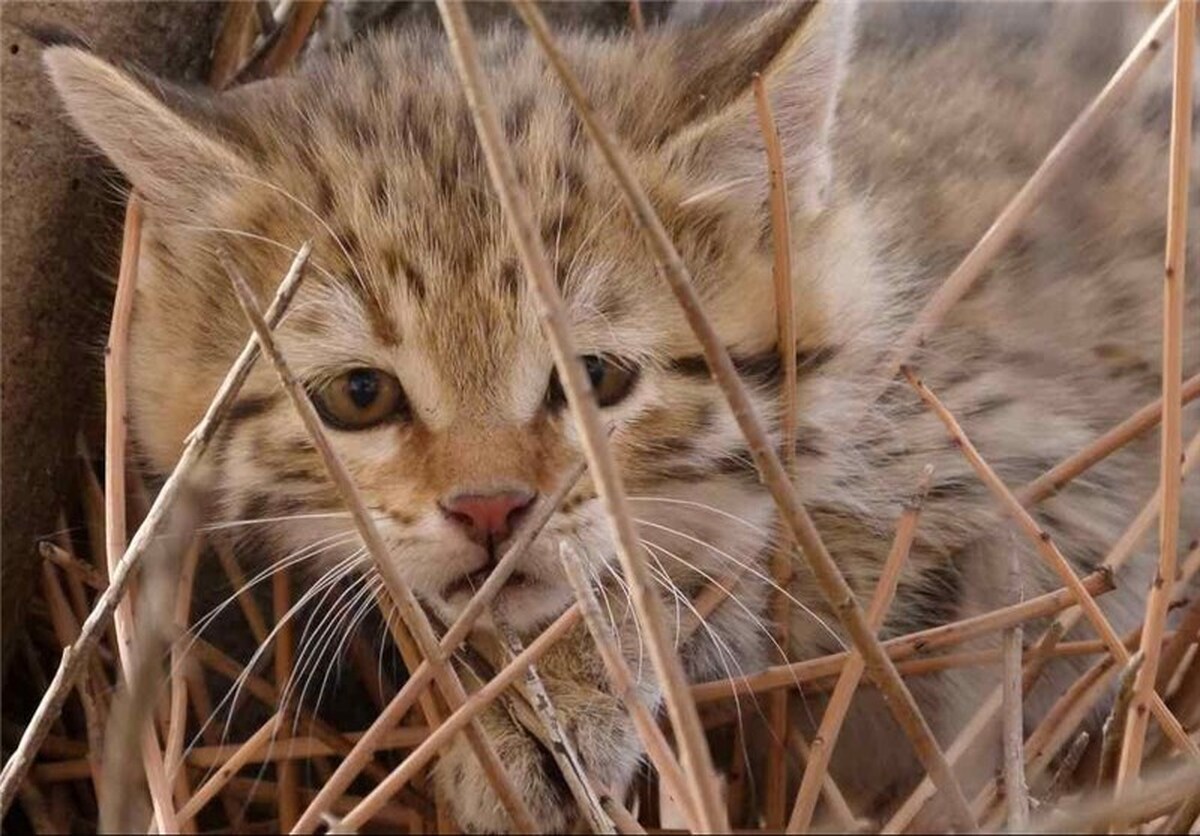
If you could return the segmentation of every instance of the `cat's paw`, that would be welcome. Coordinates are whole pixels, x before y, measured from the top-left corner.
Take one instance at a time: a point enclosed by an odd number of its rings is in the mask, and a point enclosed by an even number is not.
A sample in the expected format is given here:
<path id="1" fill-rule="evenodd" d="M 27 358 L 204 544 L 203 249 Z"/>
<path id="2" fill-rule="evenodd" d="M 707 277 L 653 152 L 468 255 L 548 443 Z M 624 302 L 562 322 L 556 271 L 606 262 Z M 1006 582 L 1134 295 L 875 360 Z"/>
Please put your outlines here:
<path id="1" fill-rule="evenodd" d="M 610 695 L 581 685 L 546 678 L 545 685 L 569 737 L 574 741 L 585 770 L 599 791 L 625 792 L 642 755 L 637 735 L 621 704 Z M 550 753 L 502 708 L 493 705 L 480 716 L 481 725 L 496 751 L 500 761 L 542 832 L 565 832 L 574 825 L 579 812 Z M 439 796 L 448 802 L 459 825 L 468 832 L 491 833 L 512 831 L 511 821 L 488 780 L 465 735 L 459 734 L 441 758 L 435 772 Z"/>

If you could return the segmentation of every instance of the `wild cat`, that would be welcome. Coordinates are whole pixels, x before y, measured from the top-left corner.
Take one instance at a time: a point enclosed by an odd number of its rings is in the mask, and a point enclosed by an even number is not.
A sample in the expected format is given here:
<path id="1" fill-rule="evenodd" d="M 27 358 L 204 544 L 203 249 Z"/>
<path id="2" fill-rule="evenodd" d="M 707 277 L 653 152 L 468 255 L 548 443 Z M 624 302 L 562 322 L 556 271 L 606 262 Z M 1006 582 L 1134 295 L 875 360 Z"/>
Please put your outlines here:
<path id="1" fill-rule="evenodd" d="M 628 150 L 765 420 L 777 427 L 782 393 L 772 285 L 766 163 L 749 87 L 754 71 L 766 74 L 783 142 L 791 200 L 800 420 L 796 484 L 831 552 L 864 601 L 873 591 L 896 519 L 927 463 L 935 473 L 918 536 L 884 632 L 902 633 L 1006 604 L 1011 553 L 1023 561 L 1025 595 L 1059 584 L 1009 525 L 936 420 L 901 382 L 880 391 L 883 359 L 906 324 L 1119 62 L 1145 20 L 1138 9 L 1111 6 L 798 3 L 689 9 L 640 35 L 564 30 L 561 42 L 589 93 Z M 289 76 L 213 95 L 142 78 L 73 48 L 49 49 L 45 61 L 70 115 L 146 200 L 146 221 L 132 331 L 131 408 L 138 449 L 155 469 L 168 470 L 248 333 L 215 252 L 225 248 L 266 298 L 303 240 L 316 242 L 312 269 L 278 337 L 386 535 L 397 568 L 431 609 L 449 618 L 463 605 L 538 497 L 554 490 L 582 453 L 441 32 L 433 26 L 380 32 Z M 739 573 L 735 593 L 678 649 L 695 681 L 749 672 L 779 659 L 767 636 L 767 558 L 777 539 L 774 506 L 755 475 L 745 443 L 614 184 L 537 49 L 519 26 L 495 25 L 482 39 L 486 68 L 598 399 L 651 565 L 673 610 L 713 579 Z M 1027 482 L 1156 395 L 1168 111 L 1160 73 L 1103 130 L 972 292 L 912 360 L 1009 486 Z M 232 520 L 267 519 L 279 555 L 316 551 L 323 564 L 365 558 L 318 457 L 268 368 L 252 373 L 211 455 L 205 481 L 216 512 Z M 554 516 L 498 600 L 499 612 L 530 636 L 572 600 L 557 560 L 564 542 L 587 558 L 634 661 L 638 653 L 603 512 L 586 476 Z M 628 786 L 642 750 L 582 630 L 551 650 L 539 667 L 593 778 L 616 791 Z M 1154 487 L 1156 444 L 1152 436 L 1107 459 L 1036 510 L 1040 522 L 1082 571 L 1094 566 Z M 909 747 L 869 689 L 864 689 L 839 745 L 832 771 L 862 813 L 876 812 L 919 774 Z M 547 831 L 570 826 L 573 806 L 537 743 L 498 708 L 484 717 L 505 766 Z M 440 761 L 437 779 L 461 826 L 501 831 L 509 824 L 468 748 L 457 744 Z M 958 672 L 910 681 L 938 734 L 949 740 L 987 691 L 986 672 Z M 840 648 L 839 629 L 796 555 L 791 657 L 803 658 Z M 1138 560 L 1103 604 L 1120 630 L 1135 623 L 1153 559 Z M 1072 672 L 1053 668 L 1030 698 L 1030 719 Z M 1195 292 L 1189 304 L 1187 374 L 1197 369 Z M 1194 488 L 1185 497 L 1185 540 L 1195 535 L 1199 505 Z M 644 698 L 659 699 L 645 665 Z M 820 715 L 817 697 L 796 722 Z"/>

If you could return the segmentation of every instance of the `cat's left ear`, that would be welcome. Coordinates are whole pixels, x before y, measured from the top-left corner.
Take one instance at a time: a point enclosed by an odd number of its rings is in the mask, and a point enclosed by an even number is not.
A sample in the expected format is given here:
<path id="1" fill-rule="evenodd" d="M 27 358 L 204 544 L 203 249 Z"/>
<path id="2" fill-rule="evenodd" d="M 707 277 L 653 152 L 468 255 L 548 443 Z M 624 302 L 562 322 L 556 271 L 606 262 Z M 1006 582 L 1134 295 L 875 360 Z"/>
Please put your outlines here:
<path id="1" fill-rule="evenodd" d="M 857 3 L 852 0 L 771 3 L 767 11 L 748 17 L 738 3 L 724 4 L 694 16 L 674 33 L 675 68 L 689 116 L 664 143 L 668 153 L 684 155 L 692 164 L 709 171 L 716 182 L 740 182 L 765 200 L 768 181 L 763 140 L 752 90 L 752 78 L 757 72 L 765 82 L 783 149 L 793 209 L 810 216 L 824 209 L 832 179 L 832 132 L 838 93 L 853 46 Z"/>
<path id="2" fill-rule="evenodd" d="M 249 172 L 248 156 L 231 137 L 233 132 L 223 129 L 224 115 L 213 95 L 194 93 L 117 67 L 82 49 L 56 45 L 43 52 L 43 61 L 69 115 L 80 129 L 152 203 L 173 211 L 186 212 L 208 199 L 238 174 Z"/>

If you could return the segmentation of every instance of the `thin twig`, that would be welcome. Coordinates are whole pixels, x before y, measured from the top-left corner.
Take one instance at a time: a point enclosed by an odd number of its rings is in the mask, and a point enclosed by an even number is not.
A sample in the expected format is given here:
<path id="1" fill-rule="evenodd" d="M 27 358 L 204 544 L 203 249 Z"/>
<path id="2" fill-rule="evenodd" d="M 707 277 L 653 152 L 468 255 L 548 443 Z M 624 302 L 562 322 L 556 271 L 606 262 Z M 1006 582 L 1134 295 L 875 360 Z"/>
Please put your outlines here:
<path id="1" fill-rule="evenodd" d="M 111 574 L 109 585 L 99 597 L 81 629 L 79 638 L 65 650 L 58 668 L 19 744 L 0 775 L 0 818 L 7 811 L 18 787 L 31 766 L 38 747 L 59 715 L 67 695 L 87 669 L 88 659 L 110 621 L 118 603 L 122 600 L 135 569 L 165 525 L 168 513 L 187 484 L 194 468 L 203 455 L 258 354 L 258 342 L 252 336 L 226 376 L 201 420 L 189 436 L 176 467 L 161 489 L 147 517 Z M 270 324 L 278 322 L 296 290 L 311 248 L 307 243 L 300 249 L 267 314 Z"/>
<path id="2" fill-rule="evenodd" d="M 1180 0 L 1176 16 L 1174 52 L 1174 82 L 1170 154 L 1163 313 L 1162 397 L 1164 406 L 1161 433 L 1160 485 L 1162 500 L 1159 530 L 1160 555 L 1157 573 L 1148 594 L 1141 652 L 1146 656 L 1135 683 L 1116 781 L 1119 790 L 1135 782 L 1140 770 L 1148 722 L 1147 707 L 1152 699 L 1158 699 L 1155 688 L 1166 618 L 1176 573 L 1182 496 L 1181 454 L 1183 443 L 1181 389 L 1182 385 L 1186 255 L 1190 160 L 1193 112 L 1192 105 L 1193 56 L 1196 33 L 1196 5 L 1194 0 Z"/>
<path id="3" fill-rule="evenodd" d="M 1022 659 L 1023 627 L 1018 623 L 1003 632 L 1002 714 L 1002 742 L 1005 795 L 1008 813 L 1008 830 L 1017 833 L 1027 827 L 1030 813 L 1028 788 L 1026 784 L 1024 766 L 1024 719 L 1022 685 Z M 1024 597 L 1020 556 L 1015 548 L 1009 548 L 1009 583 L 1013 603 L 1019 603 Z"/>
<path id="4" fill-rule="evenodd" d="M 567 313 L 536 225 L 482 71 L 477 46 L 461 0 L 438 0 L 438 7 L 492 179 L 538 305 L 539 314 L 554 357 L 555 365 L 582 441 L 589 468 L 611 524 L 622 570 L 683 756 L 683 764 L 703 807 L 707 830 L 728 829 L 709 753 L 694 703 L 690 699 L 682 665 L 667 634 L 662 602 L 655 590 L 630 514 L 625 493 L 587 376 L 574 345 Z M 517 6 L 523 17 L 530 6 Z"/>
<path id="5" fill-rule="evenodd" d="M 1130 654 L 1114 629 L 1055 544 L 1050 534 L 1039 526 L 980 454 L 951 413 L 922 381 L 906 367 L 904 372 L 911 385 L 941 420 L 968 462 L 1031 541 L 1046 563 L 1074 593 L 1081 609 L 1101 638 L 1105 640 L 1118 664 L 1128 664 Z M 1200 747 L 1187 733 L 1159 696 L 1152 692 L 1148 697 L 1148 706 L 1173 742 L 1194 759 L 1200 760 Z"/>
<path id="6" fill-rule="evenodd" d="M 287 617 L 292 604 L 290 577 L 285 567 L 272 575 L 272 608 L 277 630 L 273 663 L 275 687 L 282 694 L 286 693 L 292 675 L 294 662 L 294 636 L 293 621 Z M 299 777 L 295 763 L 290 759 L 285 759 L 277 765 L 277 780 L 280 791 L 277 798 L 277 817 L 281 831 L 290 830 L 299 816 Z M 285 710 L 287 706 L 279 706 L 280 710 Z M 272 746 L 279 745 L 277 741 Z"/>
<path id="7" fill-rule="evenodd" d="M 752 84 L 760 128 L 763 138 L 769 173 L 773 265 L 772 274 L 774 287 L 777 328 L 777 346 L 783 370 L 783 410 L 780 445 L 786 470 L 791 478 L 795 479 L 796 443 L 798 420 L 796 342 L 791 260 L 791 224 L 783 153 L 765 83 L 760 75 L 755 74 Z M 784 825 L 787 779 L 786 744 L 790 696 L 785 690 L 770 695 L 768 708 L 772 753 L 767 762 L 764 810 L 765 822 L 769 828 L 780 829 Z M 782 532 L 771 558 L 771 573 L 776 588 L 771 602 L 776 644 L 786 652 L 789 645 L 790 602 L 787 590 L 791 583 L 794 543 L 787 532 Z"/>
<path id="8" fill-rule="evenodd" d="M 840 674 L 809 749 L 807 765 L 788 825 L 788 833 L 804 833 L 809 829 L 818 798 L 844 721 L 864 670 L 862 655 L 856 651 L 851 653 Z M 898 520 L 892 546 L 885 561 L 867 612 L 868 622 L 873 630 L 880 631 L 895 594 L 901 573 L 914 540 L 920 513 L 931 483 L 933 467 L 928 464 L 923 470 L 916 490 Z"/>
<path id="9" fill-rule="evenodd" d="M 862 821 L 855 816 L 844 795 L 827 769 L 822 776 L 820 787 L 833 820 L 834 832 L 853 833 L 862 830 Z M 811 766 L 811 749 L 797 728 L 793 727 L 788 731 L 789 742 L 802 763 L 806 765 L 806 775 Z"/>
<path id="10" fill-rule="evenodd" d="M 1112 708 L 1103 725 L 1100 764 L 1097 771 L 1096 782 L 1097 789 L 1106 785 L 1116 778 L 1130 706 L 1134 697 L 1134 685 L 1138 672 L 1143 665 L 1145 658 L 1144 652 L 1140 650 L 1132 656 L 1120 675 L 1117 696 Z"/>
<path id="11" fill-rule="evenodd" d="M 595 146 L 601 152 L 683 312 L 688 323 L 702 347 L 709 370 L 728 401 L 764 484 L 768 487 L 780 511 L 781 519 L 804 553 L 821 594 L 865 658 L 867 672 L 882 692 L 897 722 L 911 740 L 919 760 L 949 798 L 955 825 L 966 832 L 976 831 L 964 794 L 924 716 L 867 622 L 864 611 L 823 542 L 807 510 L 800 501 L 720 337 L 704 310 L 687 268 L 609 128 L 601 122 L 580 83 L 556 45 L 542 15 L 532 0 L 513 0 L 516 7 L 570 97 Z M 719 796 L 713 792 L 711 803 Z"/>
<path id="12" fill-rule="evenodd" d="M 171 642 L 170 653 L 170 698 L 169 719 L 164 750 L 164 766 L 167 777 L 175 783 L 176 803 L 181 806 L 190 794 L 187 771 L 181 768 L 187 728 L 187 712 L 189 688 L 187 683 L 186 666 L 191 662 L 180 642 Z M 191 606 L 196 567 L 203 548 L 202 537 L 195 536 L 183 558 L 175 601 L 174 626 L 177 635 L 186 634 L 189 627 Z M 193 822 L 180 818 L 179 825 L 183 832 L 195 832 Z"/>
<path id="13" fill-rule="evenodd" d="M 395 568 L 388 549 L 352 477 L 324 434 L 321 421 L 302 384 L 293 376 L 259 308 L 252 291 L 236 267 L 223 252 L 220 259 L 246 316 L 258 337 L 314 446 L 320 455 L 330 478 L 347 508 L 370 557 L 374 570 L 382 580 L 390 598 L 416 642 L 423 657 L 431 663 L 435 680 L 448 704 L 455 710 L 466 701 L 466 693 L 455 671 L 447 662 L 427 617 L 413 593 Z M 520 830 L 529 831 L 536 829 L 532 817 L 479 724 L 474 721 L 468 729 L 467 738 L 506 811 Z"/>
<path id="14" fill-rule="evenodd" d="M 1004 629 L 1012 624 L 1053 615 L 1075 604 L 1075 594 L 1071 589 L 1062 588 L 1016 605 L 1005 607 L 991 612 L 901 636 L 883 643 L 884 652 L 894 662 L 909 658 L 919 653 L 957 644 Z M 848 650 L 823 657 L 771 668 L 733 680 L 721 679 L 692 686 L 693 695 L 698 702 L 706 702 L 744 694 L 759 693 L 827 677 L 839 675 L 850 654 Z M 1098 571 L 1082 579 L 1083 587 L 1095 596 L 1113 590 L 1111 573 Z"/>

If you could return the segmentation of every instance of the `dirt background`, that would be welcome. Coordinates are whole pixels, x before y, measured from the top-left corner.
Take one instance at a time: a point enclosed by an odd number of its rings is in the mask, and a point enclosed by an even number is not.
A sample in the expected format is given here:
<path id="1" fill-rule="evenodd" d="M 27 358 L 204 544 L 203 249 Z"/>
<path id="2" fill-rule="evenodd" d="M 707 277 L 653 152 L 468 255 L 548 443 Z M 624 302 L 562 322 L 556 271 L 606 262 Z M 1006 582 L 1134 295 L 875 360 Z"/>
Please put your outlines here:
<path id="1" fill-rule="evenodd" d="M 222 8 L 209 2 L 50 3 L 0 2 L 0 357 L 0 662 L 7 668 L 38 573 L 37 538 L 54 530 L 60 509 L 77 493 L 72 489 L 77 472 L 76 437 L 81 428 L 101 419 L 102 353 L 120 237 L 124 185 L 68 124 L 41 67 L 38 32 L 48 28 L 83 40 L 102 56 L 126 60 L 170 79 L 200 80 Z"/>

